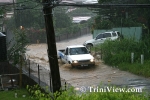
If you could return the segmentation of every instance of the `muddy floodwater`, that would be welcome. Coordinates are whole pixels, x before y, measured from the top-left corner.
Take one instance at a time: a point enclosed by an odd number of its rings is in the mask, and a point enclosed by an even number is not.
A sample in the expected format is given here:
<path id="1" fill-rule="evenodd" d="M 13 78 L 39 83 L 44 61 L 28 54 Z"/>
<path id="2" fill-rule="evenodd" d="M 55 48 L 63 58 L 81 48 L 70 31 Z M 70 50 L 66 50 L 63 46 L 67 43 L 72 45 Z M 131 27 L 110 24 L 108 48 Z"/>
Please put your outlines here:
<path id="1" fill-rule="evenodd" d="M 150 91 L 150 78 L 146 78 L 139 76 L 133 74 L 128 72 L 119 70 L 116 66 L 108 66 L 106 65 L 99 59 L 100 60 L 96 60 L 96 65 L 95 67 L 83 68 L 73 68 L 68 64 L 62 64 L 59 60 L 60 76 L 60 77 L 64 79 L 73 86 L 77 89 L 81 90 L 90 89 L 90 87 L 97 86 L 111 86 L 130 87 L 139 88 L 143 90 L 143 91 L 146 90 Z M 47 45 L 45 44 L 32 44 L 28 46 L 26 56 L 32 61 L 39 64 L 45 69 L 49 70 L 49 67 L 47 53 Z M 92 35 L 90 34 L 88 34 L 75 39 L 66 40 L 61 42 L 56 42 L 57 50 L 62 49 L 64 49 L 66 46 L 71 45 L 83 44 L 86 40 L 92 39 Z"/>

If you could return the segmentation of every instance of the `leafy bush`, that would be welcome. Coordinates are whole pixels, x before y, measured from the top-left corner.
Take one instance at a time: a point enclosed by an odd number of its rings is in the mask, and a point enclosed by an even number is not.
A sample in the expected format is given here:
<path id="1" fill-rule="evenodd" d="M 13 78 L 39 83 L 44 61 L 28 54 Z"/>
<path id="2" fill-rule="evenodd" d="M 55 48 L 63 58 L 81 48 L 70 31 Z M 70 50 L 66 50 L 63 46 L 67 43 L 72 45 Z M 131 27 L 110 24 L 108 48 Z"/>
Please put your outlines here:
<path id="1" fill-rule="evenodd" d="M 28 84 L 26 88 L 27 90 L 30 95 L 31 100 L 32 99 L 35 98 L 37 100 L 49 100 L 50 97 L 51 99 L 52 93 L 47 93 L 37 84 L 38 85 L 30 86 Z"/>
<path id="2" fill-rule="evenodd" d="M 107 20 L 101 20 L 97 18 L 96 21 L 99 22 L 95 24 L 94 28 L 97 29 L 111 29 L 113 25 L 113 23 L 111 21 Z"/>
<path id="3" fill-rule="evenodd" d="M 75 91 L 73 87 L 72 87 L 65 91 L 61 92 L 57 92 L 52 95 L 52 93 L 46 94 L 42 93 L 39 88 L 37 88 L 37 86 L 34 86 L 33 90 L 30 89 L 33 89 L 28 87 L 28 90 L 32 92 L 29 93 L 32 93 L 32 97 L 34 94 L 34 98 L 36 98 L 38 100 L 148 100 L 148 97 L 141 93 L 140 94 L 135 92 L 115 92 L 111 91 L 107 92 L 108 91 L 104 92 L 90 92 L 82 93 Z M 37 89 L 36 91 L 36 87 Z"/>
<path id="4" fill-rule="evenodd" d="M 129 71 L 135 74 L 144 76 L 149 77 L 150 75 L 150 66 L 149 68 L 150 60 L 149 62 L 150 56 L 150 41 L 149 36 L 150 38 L 149 34 L 144 40 L 136 41 L 133 38 L 129 39 L 123 39 L 119 41 L 118 40 L 112 41 L 106 41 L 102 44 L 97 47 L 96 46 L 97 50 L 96 52 L 101 51 L 102 55 L 102 58 L 106 64 L 113 66 L 118 66 L 118 68 L 127 71 Z M 134 54 L 134 61 L 132 65 L 131 63 L 131 55 L 132 51 Z M 141 64 L 141 54 L 145 55 L 144 56 L 144 64 Z"/>
<path id="5" fill-rule="evenodd" d="M 132 39 L 123 39 L 119 41 L 117 40 L 113 41 L 109 41 L 109 40 L 104 42 L 103 44 L 99 45 L 99 47 L 102 51 L 102 54 L 104 62 L 111 65 L 119 65 L 117 64 L 125 62 L 130 63 L 131 61 L 131 54 L 133 51 L 134 55 L 134 60 L 135 62 L 139 62 L 140 58 L 141 53 L 142 54 L 144 55 L 144 59 L 146 60 L 150 58 L 148 55 L 150 54 L 150 40 L 147 40 L 135 41 L 134 38 L 130 38 Z"/>
<path id="6" fill-rule="evenodd" d="M 28 43 L 27 35 L 26 30 L 22 29 L 15 29 L 13 33 L 14 35 L 14 36 L 10 42 L 9 42 L 7 46 L 9 47 L 7 53 L 8 51 L 7 56 L 9 61 L 13 61 L 14 65 L 18 64 L 20 60 L 19 59 L 20 54 L 18 53 L 24 54 L 26 51 L 26 47 Z M 11 46 L 11 42 L 15 42 L 12 44 Z"/>
<path id="7" fill-rule="evenodd" d="M 119 41 L 117 40 L 113 41 L 109 41 L 109 40 L 104 42 L 104 44 L 101 44 L 100 47 L 102 51 L 103 61 L 104 59 L 105 63 L 112 65 L 116 65 L 123 62 L 130 62 L 130 57 L 131 59 L 130 55 L 132 51 L 133 53 L 135 48 L 136 50 L 137 46 L 138 43 L 136 42 L 132 39 L 124 39 Z"/>

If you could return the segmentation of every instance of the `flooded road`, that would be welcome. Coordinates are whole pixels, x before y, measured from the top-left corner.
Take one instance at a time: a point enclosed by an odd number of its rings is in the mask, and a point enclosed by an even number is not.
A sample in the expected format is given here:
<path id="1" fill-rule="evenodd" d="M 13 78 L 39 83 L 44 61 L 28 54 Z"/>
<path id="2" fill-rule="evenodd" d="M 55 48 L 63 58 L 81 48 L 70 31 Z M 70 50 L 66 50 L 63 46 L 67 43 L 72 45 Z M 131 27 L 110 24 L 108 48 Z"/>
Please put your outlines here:
<path id="1" fill-rule="evenodd" d="M 59 63 L 60 72 L 60 76 L 77 89 L 79 90 L 83 88 L 82 87 L 88 88 L 88 90 L 90 86 L 114 86 L 125 87 L 129 87 L 142 88 L 144 92 L 144 90 L 150 91 L 150 78 L 146 78 L 132 74 L 128 72 L 119 70 L 119 69 L 109 66 L 105 65 L 101 60 L 97 60 L 96 62 L 96 66 L 95 67 L 85 68 L 72 68 L 70 65 L 66 64 Z M 45 44 L 33 44 L 29 46 L 28 46 L 26 55 L 27 53 L 28 58 L 36 63 L 37 63 L 43 66 L 43 68 L 49 70 L 49 67 L 47 55 L 47 45 Z M 92 38 L 92 35 L 88 34 L 89 35 L 86 35 L 76 39 L 68 40 L 56 43 L 57 47 L 57 50 L 62 49 L 69 45 L 79 44 L 83 44 L 83 42 Z"/>
<path id="2" fill-rule="evenodd" d="M 139 88 L 143 90 L 141 91 L 145 91 L 145 90 L 150 92 L 150 79 L 148 78 L 141 77 L 130 73 L 128 72 L 119 70 L 119 69 L 108 66 L 102 63 L 100 63 L 100 64 L 94 67 L 88 68 L 72 68 L 68 65 L 64 65 L 60 66 L 60 73 L 61 77 L 62 77 L 69 83 L 75 87 L 79 89 L 84 87 L 87 88 L 91 87 L 92 86 L 101 86 L 99 87 L 110 86 L 126 87 L 130 88 L 134 87 L 135 88 Z"/>

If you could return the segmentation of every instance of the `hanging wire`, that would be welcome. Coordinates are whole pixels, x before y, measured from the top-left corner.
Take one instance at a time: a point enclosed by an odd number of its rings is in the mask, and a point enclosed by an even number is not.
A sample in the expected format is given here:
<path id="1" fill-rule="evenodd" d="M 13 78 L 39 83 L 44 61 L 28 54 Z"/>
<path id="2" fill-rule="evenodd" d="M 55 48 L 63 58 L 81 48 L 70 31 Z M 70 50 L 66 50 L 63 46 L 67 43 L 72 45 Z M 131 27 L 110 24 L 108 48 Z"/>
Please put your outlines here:
<path id="1" fill-rule="evenodd" d="M 31 10 L 36 8 L 40 6 L 40 4 L 39 4 L 35 6 L 30 8 L 27 7 L 23 8 L 25 7 L 19 8 L 14 9 L 16 10 L 22 10 L 31 9 Z M 42 9 L 37 9 L 40 10 Z"/>

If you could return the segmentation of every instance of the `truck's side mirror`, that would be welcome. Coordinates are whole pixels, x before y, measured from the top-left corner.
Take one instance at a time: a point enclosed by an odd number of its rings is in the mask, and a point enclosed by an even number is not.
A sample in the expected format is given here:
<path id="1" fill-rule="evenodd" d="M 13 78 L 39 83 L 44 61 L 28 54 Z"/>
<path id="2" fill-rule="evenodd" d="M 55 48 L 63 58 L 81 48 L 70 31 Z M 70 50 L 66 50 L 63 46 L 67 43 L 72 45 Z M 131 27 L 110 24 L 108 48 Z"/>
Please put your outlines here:
<path id="1" fill-rule="evenodd" d="M 64 54 L 67 55 L 68 55 L 68 48 L 67 48 Z"/>

